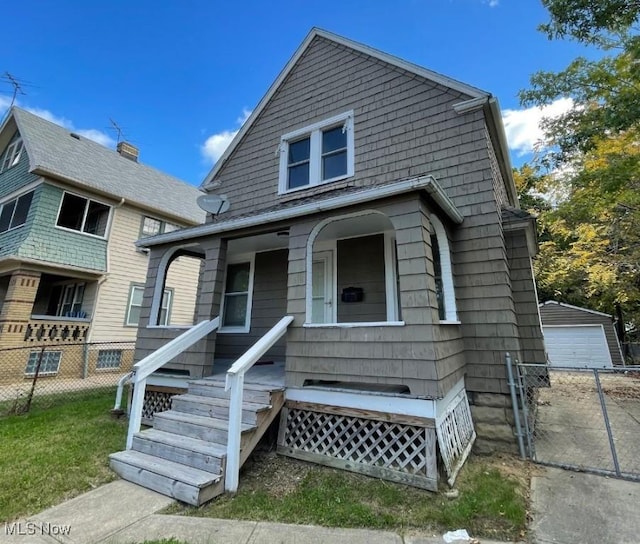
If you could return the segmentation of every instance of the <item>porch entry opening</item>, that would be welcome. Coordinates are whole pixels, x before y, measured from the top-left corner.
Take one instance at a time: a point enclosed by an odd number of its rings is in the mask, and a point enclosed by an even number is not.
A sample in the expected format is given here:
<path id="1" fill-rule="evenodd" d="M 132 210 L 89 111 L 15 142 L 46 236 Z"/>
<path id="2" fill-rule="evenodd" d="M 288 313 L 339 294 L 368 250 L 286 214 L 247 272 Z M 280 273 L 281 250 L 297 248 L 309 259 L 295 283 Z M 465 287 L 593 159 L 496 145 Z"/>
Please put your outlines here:
<path id="1" fill-rule="evenodd" d="M 389 218 L 377 212 L 331 221 L 320 229 L 312 243 L 311 272 L 307 282 L 307 324 L 399 322 L 400 317 L 398 294 L 397 267 L 395 232 Z"/>

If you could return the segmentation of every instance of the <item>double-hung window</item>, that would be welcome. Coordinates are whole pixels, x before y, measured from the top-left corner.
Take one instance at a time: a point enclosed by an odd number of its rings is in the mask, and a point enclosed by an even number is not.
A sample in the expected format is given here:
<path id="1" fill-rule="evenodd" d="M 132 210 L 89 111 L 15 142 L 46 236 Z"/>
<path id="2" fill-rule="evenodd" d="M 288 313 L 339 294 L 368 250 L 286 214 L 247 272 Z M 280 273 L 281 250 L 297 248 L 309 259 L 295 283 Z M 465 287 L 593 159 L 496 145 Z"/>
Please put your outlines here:
<path id="1" fill-rule="evenodd" d="M 62 288 L 57 314 L 58 316 L 73 317 L 86 317 L 86 316 L 82 309 L 82 306 L 85 289 L 85 283 L 77 283 L 73 284 L 65 284 Z"/>
<path id="2" fill-rule="evenodd" d="M 63 196 L 57 220 L 57 226 L 105 238 L 110 212 L 110 207 L 102 203 L 92 200 L 70 193 L 65 192 Z"/>
<path id="3" fill-rule="evenodd" d="M 145 237 L 154 236 L 159 234 L 171 232 L 180 228 L 178 225 L 147 216 L 143 216 L 140 237 Z"/>
<path id="4" fill-rule="evenodd" d="M 34 192 L 32 191 L 6 202 L 1 205 L 0 218 L 0 233 L 4 232 L 22 225 L 26 222 L 28 214 L 31 204 Z"/>
<path id="5" fill-rule="evenodd" d="M 354 153 L 353 112 L 350 111 L 296 131 L 286 134 L 281 138 L 280 153 L 280 169 L 279 190 L 281 194 L 347 178 L 354 175 Z"/>
<path id="6" fill-rule="evenodd" d="M 221 330 L 224 332 L 249 332 L 250 328 L 253 281 L 253 259 L 242 262 L 229 263 L 227 267 L 224 293 L 222 309 L 222 323 Z"/>
<path id="7" fill-rule="evenodd" d="M 143 299 L 144 290 L 144 286 L 140 285 L 132 285 L 130 290 L 129 301 L 125 318 L 125 326 L 137 326 L 139 322 Z M 165 326 L 169 324 L 172 298 L 172 289 L 165 289 L 162 297 L 160 313 L 158 321 L 158 325 Z"/>
<path id="8" fill-rule="evenodd" d="M 8 169 L 18 164 L 23 150 L 23 140 L 20 138 L 18 138 L 8 146 L 0 164 L 0 172 L 3 172 Z"/>

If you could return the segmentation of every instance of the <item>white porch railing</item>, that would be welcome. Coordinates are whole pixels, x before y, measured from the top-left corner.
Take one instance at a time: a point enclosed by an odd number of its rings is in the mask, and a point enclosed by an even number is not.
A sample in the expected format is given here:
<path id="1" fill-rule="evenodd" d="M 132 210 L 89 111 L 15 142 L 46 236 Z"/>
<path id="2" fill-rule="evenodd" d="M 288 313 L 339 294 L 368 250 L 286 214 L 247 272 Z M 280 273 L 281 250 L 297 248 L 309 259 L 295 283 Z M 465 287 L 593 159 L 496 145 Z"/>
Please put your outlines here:
<path id="1" fill-rule="evenodd" d="M 220 318 L 217 317 L 209 321 L 204 321 L 196 325 L 149 355 L 134 365 L 131 375 L 131 382 L 134 388 L 132 399 L 127 439 L 126 449 L 131 449 L 134 435 L 140 429 L 147 377 L 165 364 L 216 329 L 219 325 Z"/>
<path id="2" fill-rule="evenodd" d="M 264 354 L 284 335 L 288 326 L 293 320 L 294 316 L 285 316 L 234 363 L 227 373 L 225 390 L 230 392 L 229 421 L 225 478 L 225 490 L 234 494 L 237 490 L 239 478 L 241 433 L 244 375 L 257 361 Z"/>

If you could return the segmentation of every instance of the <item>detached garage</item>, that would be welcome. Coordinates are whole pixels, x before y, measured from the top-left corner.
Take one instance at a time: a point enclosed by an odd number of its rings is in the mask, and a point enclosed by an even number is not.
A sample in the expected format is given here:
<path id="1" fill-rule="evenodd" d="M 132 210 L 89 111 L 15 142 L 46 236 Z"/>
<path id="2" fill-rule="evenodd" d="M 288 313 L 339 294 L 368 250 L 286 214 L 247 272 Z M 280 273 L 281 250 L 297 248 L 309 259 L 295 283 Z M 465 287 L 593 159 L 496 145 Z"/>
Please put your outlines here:
<path id="1" fill-rule="evenodd" d="M 613 324 L 612 316 L 607 314 L 554 301 L 548 301 L 540 305 L 540 313 L 546 350 L 551 366 L 590 368 L 609 368 L 615 365 L 623 365 L 623 360 L 619 344 Z"/>

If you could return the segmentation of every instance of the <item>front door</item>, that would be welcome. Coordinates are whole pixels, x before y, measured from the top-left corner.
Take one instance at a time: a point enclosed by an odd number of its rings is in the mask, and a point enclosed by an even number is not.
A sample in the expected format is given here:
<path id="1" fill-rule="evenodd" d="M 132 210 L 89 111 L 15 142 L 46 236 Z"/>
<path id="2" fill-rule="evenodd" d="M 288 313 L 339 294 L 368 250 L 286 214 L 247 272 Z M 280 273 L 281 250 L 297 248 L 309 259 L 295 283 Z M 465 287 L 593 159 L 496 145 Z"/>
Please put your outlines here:
<path id="1" fill-rule="evenodd" d="M 313 260 L 312 279 L 312 323 L 328 323 L 334 321 L 333 280 L 333 255 L 331 251 L 323 251 L 314 254 Z"/>

